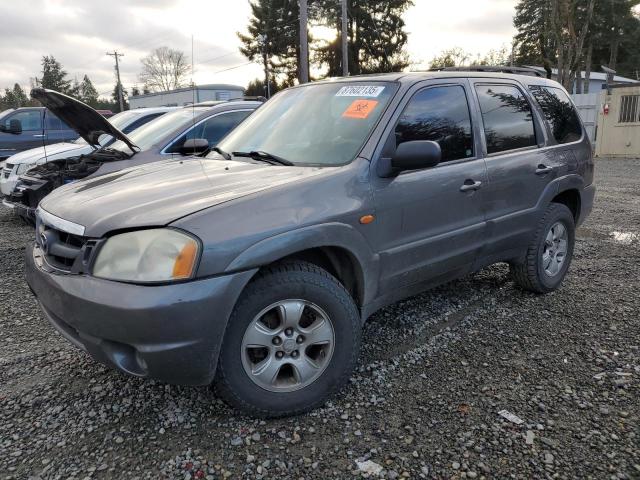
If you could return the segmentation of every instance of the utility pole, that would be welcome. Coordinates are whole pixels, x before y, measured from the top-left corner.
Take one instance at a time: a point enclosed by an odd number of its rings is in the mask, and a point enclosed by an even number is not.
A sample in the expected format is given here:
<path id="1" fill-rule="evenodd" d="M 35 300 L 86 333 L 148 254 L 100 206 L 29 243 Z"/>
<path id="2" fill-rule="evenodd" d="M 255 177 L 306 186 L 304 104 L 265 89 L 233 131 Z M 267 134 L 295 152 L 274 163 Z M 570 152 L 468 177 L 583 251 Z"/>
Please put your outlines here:
<path id="1" fill-rule="evenodd" d="M 342 29 L 341 27 L 342 35 L 342 64 L 343 76 L 349 76 L 348 57 L 348 46 L 347 23 L 347 0 L 341 0 L 341 17 Z"/>
<path id="2" fill-rule="evenodd" d="M 299 80 L 300 84 L 309 82 L 308 44 L 307 23 L 308 8 L 307 7 L 307 0 L 300 0 L 299 3 L 300 14 L 299 18 L 300 24 L 300 49 L 299 70 L 300 76 Z"/>
<path id="3" fill-rule="evenodd" d="M 115 58 L 115 66 L 117 78 L 117 86 L 120 111 L 124 111 L 124 101 L 121 81 L 120 79 L 119 62 L 119 58 L 125 55 L 116 51 L 115 49 L 113 53 L 107 52 L 106 54 Z"/>

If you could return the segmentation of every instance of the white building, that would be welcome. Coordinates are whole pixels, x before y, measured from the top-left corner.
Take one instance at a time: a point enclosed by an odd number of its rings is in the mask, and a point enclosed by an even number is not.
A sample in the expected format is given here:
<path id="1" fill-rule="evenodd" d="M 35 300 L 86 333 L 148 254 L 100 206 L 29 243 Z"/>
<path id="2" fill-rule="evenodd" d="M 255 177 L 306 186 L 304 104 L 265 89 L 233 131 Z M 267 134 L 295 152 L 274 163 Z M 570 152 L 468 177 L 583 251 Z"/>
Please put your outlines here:
<path id="1" fill-rule="evenodd" d="M 241 98 L 244 93 L 244 88 L 240 86 L 224 84 L 209 84 L 192 87 L 187 87 L 169 91 L 152 93 L 133 96 L 129 97 L 130 109 L 149 107 L 174 106 L 183 106 L 206 101 L 227 100 Z"/>
<path id="2" fill-rule="evenodd" d="M 602 89 L 606 88 L 607 77 L 606 73 L 591 71 L 589 79 L 589 93 L 599 93 Z M 624 84 L 628 83 L 630 84 L 637 83 L 638 80 L 615 75 L 612 83 L 619 84 Z M 535 66 L 529 67 L 539 71 L 546 76 L 546 70 L 542 67 Z M 558 69 L 554 68 L 552 70 L 552 79 L 557 80 Z M 584 70 L 581 74 L 582 81 L 584 83 L 585 73 Z M 574 88 L 570 93 L 575 93 L 575 83 Z"/>

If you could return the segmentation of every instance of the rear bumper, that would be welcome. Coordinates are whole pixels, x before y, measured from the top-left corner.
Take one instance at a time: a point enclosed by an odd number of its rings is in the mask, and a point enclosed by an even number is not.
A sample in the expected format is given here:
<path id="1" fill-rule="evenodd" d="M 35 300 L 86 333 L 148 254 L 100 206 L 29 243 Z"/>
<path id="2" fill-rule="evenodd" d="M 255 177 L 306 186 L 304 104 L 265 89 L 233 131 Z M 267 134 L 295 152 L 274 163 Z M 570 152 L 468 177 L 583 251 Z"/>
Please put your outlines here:
<path id="1" fill-rule="evenodd" d="M 592 184 L 582 189 L 581 196 L 580 215 L 577 222 L 577 226 L 580 226 L 586 219 L 590 214 L 592 210 L 596 191 L 596 186 Z"/>
<path id="2" fill-rule="evenodd" d="M 220 347 L 228 319 L 240 293 L 254 272 L 250 271 L 186 283 L 158 286 L 141 286 L 109 281 L 82 275 L 51 273 L 41 258 L 39 247 L 35 246 L 26 250 L 27 281 L 49 321 L 67 340 L 88 353 L 97 360 L 134 376 L 157 379 L 171 383 L 189 385 L 207 385 L 213 380 Z"/>

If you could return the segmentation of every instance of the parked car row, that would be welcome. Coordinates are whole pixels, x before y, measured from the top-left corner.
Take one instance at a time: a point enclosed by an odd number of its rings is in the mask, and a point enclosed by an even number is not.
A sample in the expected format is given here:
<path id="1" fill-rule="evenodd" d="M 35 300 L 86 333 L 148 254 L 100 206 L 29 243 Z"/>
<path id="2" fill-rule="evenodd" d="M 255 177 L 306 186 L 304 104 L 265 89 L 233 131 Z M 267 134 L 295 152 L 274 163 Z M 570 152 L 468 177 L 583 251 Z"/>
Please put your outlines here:
<path id="1" fill-rule="evenodd" d="M 22 151 L 40 146 L 75 140 L 79 134 L 53 113 L 42 107 L 25 107 L 7 110 L 0 114 L 0 161 L 4 160 L 10 156 Z"/>
<path id="2" fill-rule="evenodd" d="M 378 308 L 497 262 L 508 262 L 515 282 L 531 292 L 547 293 L 559 288 L 572 260 L 576 227 L 590 214 L 595 192 L 591 146 L 573 104 L 560 84 L 541 78 L 494 73 L 452 71 L 353 77 L 297 86 L 280 92 L 262 106 L 230 102 L 169 112 L 127 136 L 87 109 L 53 92 L 35 91 L 33 95 L 70 126 L 82 115 L 77 130 L 96 152 L 39 166 L 24 176 L 13 198 L 36 210 L 36 240 L 26 254 L 27 279 L 47 318 L 69 341 L 102 362 L 135 376 L 189 385 L 214 385 L 225 400 L 241 411 L 261 418 L 297 414 L 319 406 L 347 383 L 357 361 L 363 323 Z M 98 135 L 107 133 L 118 139 L 106 148 L 99 146 Z"/>
<path id="3" fill-rule="evenodd" d="M 11 156 L 11 160 L 5 163 L 0 176 L 0 192 L 7 197 L 12 194 L 20 176 L 24 174 L 32 167 L 57 160 L 86 155 L 94 151 L 95 147 L 90 144 L 84 138 L 80 137 L 75 140 L 68 142 L 62 142 L 38 147 L 23 151 Z M 160 107 L 125 111 L 117 114 L 109 119 L 109 124 L 127 134 L 167 112 L 176 108 L 174 107 Z M 108 134 L 103 134 L 97 139 L 101 149 L 107 147 L 117 139 Z"/>
<path id="4" fill-rule="evenodd" d="M 32 96 L 71 126 L 86 144 L 81 151 L 74 149 L 67 151 L 65 146 L 58 146 L 63 153 L 40 163 L 26 172 L 26 166 L 21 167 L 22 162 L 14 162 L 12 156 L 5 166 L 2 176 L 6 186 L 2 188 L 5 205 L 15 209 L 27 218 L 32 218 L 36 207 L 43 198 L 59 186 L 85 178 L 93 177 L 166 158 L 180 158 L 184 155 L 204 153 L 214 146 L 220 139 L 262 103 L 258 101 L 240 101 L 220 102 L 203 106 L 195 105 L 181 108 L 147 109 L 124 112 L 128 121 L 136 117 L 124 133 L 118 128 L 125 121 L 108 120 L 91 108 L 72 98 L 57 92 L 34 88 Z M 47 147 L 42 147 L 42 153 L 48 155 Z M 34 155 L 40 156 L 40 148 Z"/>

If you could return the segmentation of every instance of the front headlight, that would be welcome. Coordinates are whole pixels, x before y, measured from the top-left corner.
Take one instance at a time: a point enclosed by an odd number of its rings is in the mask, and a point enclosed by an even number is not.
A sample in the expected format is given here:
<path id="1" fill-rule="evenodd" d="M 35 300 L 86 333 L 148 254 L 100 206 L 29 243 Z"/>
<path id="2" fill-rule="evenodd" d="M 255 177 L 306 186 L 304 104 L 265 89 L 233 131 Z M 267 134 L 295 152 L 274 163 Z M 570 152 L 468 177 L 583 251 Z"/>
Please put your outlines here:
<path id="1" fill-rule="evenodd" d="M 22 163 L 24 164 L 19 164 L 16 170 L 16 175 L 21 175 L 31 168 L 33 165 L 34 164 L 30 164 Z"/>
<path id="2" fill-rule="evenodd" d="M 195 271 L 200 249 L 198 241 L 186 234 L 175 230 L 163 228 L 137 231 L 116 235 L 108 239 L 99 252 L 93 268 L 93 275 L 104 279 L 137 282 L 162 282 L 187 279 L 192 277 Z"/>

